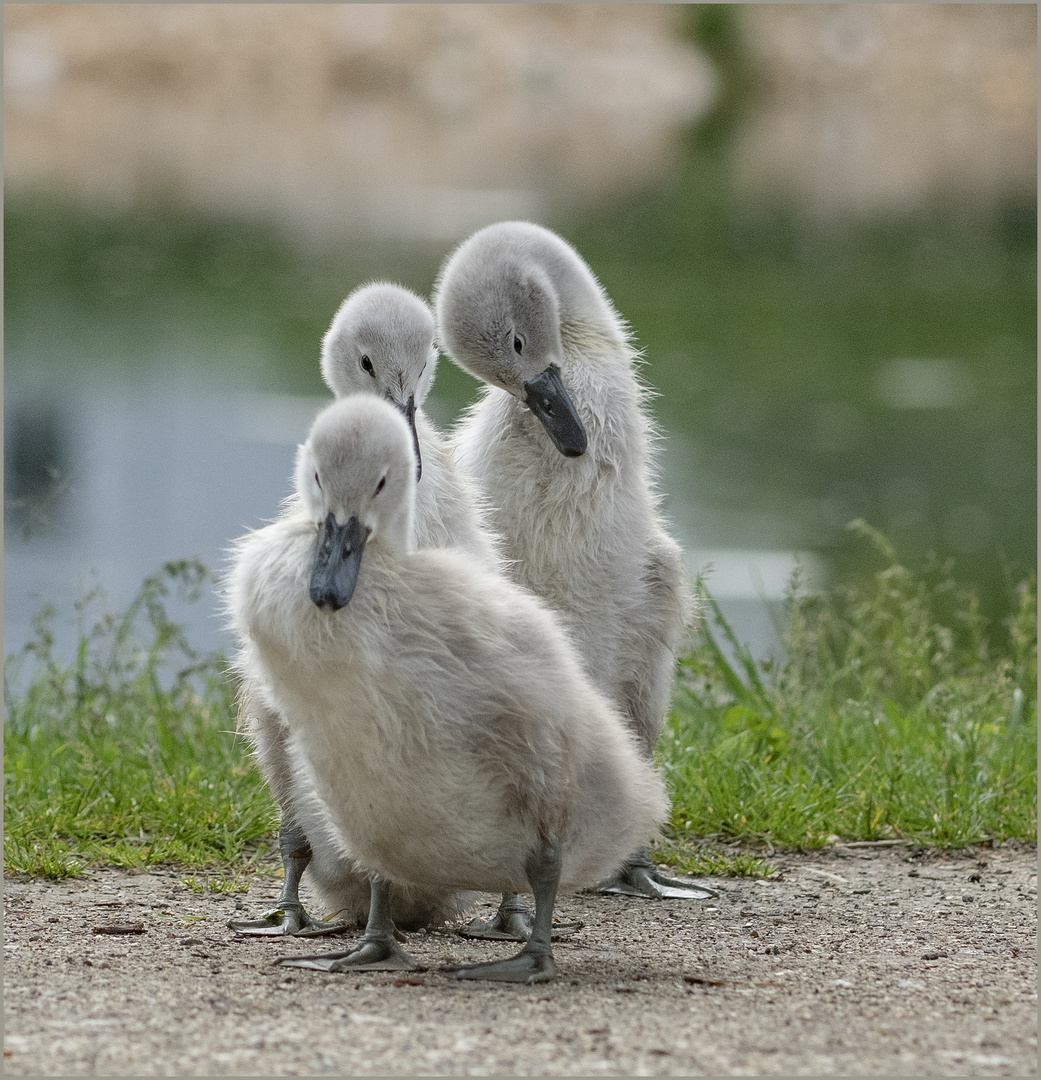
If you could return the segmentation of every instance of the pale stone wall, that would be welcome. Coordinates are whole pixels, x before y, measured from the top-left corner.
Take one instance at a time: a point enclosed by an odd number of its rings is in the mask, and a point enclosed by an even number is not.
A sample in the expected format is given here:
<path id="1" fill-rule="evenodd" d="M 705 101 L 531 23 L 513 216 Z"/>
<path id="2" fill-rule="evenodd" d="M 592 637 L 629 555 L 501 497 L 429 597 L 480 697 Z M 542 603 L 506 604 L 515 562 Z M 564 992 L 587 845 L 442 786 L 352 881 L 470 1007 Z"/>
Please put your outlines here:
<path id="1" fill-rule="evenodd" d="M 666 174 L 678 158 L 678 134 L 709 111 L 718 89 L 712 65 L 681 35 L 681 6 L 665 4 L 10 4 L 5 6 L 5 179 L 12 190 L 39 183 L 64 187 L 83 199 L 125 203 L 158 192 L 201 211 L 273 218 L 307 235 L 340 238 L 356 232 L 449 240 L 495 218 L 542 215 L 563 201 L 590 201 L 633 189 Z M 737 134 L 736 177 L 747 200 L 791 198 L 822 218 L 891 211 L 949 193 L 979 208 L 1036 191 L 1036 9 L 1035 5 L 853 4 L 749 4 L 737 9 L 760 92 Z"/>
<path id="2" fill-rule="evenodd" d="M 1037 185 L 1037 7 L 1031 4 L 751 4 L 742 11 L 744 37 L 761 84 L 756 107 L 738 135 L 738 181 L 746 194 L 772 198 L 784 193 L 823 217 L 900 209 L 939 196 L 950 196 L 983 208 L 1006 196 L 1034 196 Z"/>
<path id="3" fill-rule="evenodd" d="M 668 5 L 545 5 L 16 4 L 5 6 L 5 179 L 13 188 L 36 183 L 58 184 L 87 199 L 129 201 L 155 191 L 208 211 L 274 216 L 314 235 L 355 231 L 450 238 L 500 216 L 538 215 L 554 197 L 589 199 L 642 183 L 667 168 L 675 153 L 675 133 L 707 111 L 715 93 L 714 70 L 679 34 L 680 8 Z"/>

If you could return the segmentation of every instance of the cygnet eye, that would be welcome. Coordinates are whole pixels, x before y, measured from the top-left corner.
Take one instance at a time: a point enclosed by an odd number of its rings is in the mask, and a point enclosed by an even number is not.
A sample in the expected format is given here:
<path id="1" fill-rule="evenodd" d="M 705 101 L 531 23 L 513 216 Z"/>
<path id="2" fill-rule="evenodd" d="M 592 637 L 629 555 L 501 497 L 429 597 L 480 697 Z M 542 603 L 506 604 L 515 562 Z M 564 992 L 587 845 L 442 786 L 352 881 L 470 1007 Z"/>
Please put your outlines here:
<path id="1" fill-rule="evenodd" d="M 368 355 L 363 354 L 361 358 L 361 364 L 364 370 L 370 374 L 370 376 L 375 377 L 373 365 Z"/>
<path id="2" fill-rule="evenodd" d="M 321 486 L 318 474 L 319 473 L 315 472 L 314 477 L 316 483 L 319 489 L 321 490 Z"/>
<path id="3" fill-rule="evenodd" d="M 522 353 L 524 344 L 523 338 L 519 335 L 514 334 L 513 347 L 515 352 L 519 355 Z"/>
<path id="4" fill-rule="evenodd" d="M 386 479 L 386 475 L 380 479 L 380 480 L 375 491 L 374 496 L 379 494 L 383 489 L 385 485 Z"/>

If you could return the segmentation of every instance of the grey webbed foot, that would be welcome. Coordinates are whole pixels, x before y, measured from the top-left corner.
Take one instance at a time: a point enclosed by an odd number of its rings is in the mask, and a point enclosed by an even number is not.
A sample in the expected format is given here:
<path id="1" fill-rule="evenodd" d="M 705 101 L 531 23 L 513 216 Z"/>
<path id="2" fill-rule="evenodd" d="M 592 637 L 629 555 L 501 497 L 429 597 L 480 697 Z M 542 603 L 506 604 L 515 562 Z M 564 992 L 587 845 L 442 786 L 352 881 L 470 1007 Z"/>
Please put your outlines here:
<path id="1" fill-rule="evenodd" d="M 560 873 L 560 846 L 554 839 L 546 838 L 527 858 L 525 869 L 535 897 L 535 913 L 528 942 L 517 956 L 501 961 L 477 964 L 472 966 L 456 965 L 446 969 L 460 979 L 497 981 L 519 983 L 534 983 L 548 981 L 556 975 L 556 969 L 552 955 L 552 914 Z"/>
<path id="2" fill-rule="evenodd" d="M 299 899 L 299 886 L 301 878 L 312 858 L 312 851 L 305 833 L 287 811 L 283 816 L 279 834 L 279 847 L 285 878 L 282 893 L 275 908 L 266 912 L 257 920 L 229 920 L 227 926 L 241 936 L 277 937 L 284 936 L 316 936 L 338 932 L 351 928 L 343 922 L 327 922 L 315 920 L 307 913 Z"/>
<path id="3" fill-rule="evenodd" d="M 316 921 L 312 919 L 311 925 L 295 932 L 293 936 L 304 938 L 332 935 L 357 930 L 358 924 L 341 920 L 333 919 L 329 921 Z"/>
<path id="4" fill-rule="evenodd" d="M 345 922 L 327 922 L 316 920 L 310 916 L 300 903 L 282 902 L 279 906 L 265 913 L 258 920 L 229 920 L 227 926 L 241 936 L 261 936 L 266 937 L 289 936 L 317 936 L 339 932 L 350 928 Z"/>
<path id="5" fill-rule="evenodd" d="M 530 939 L 534 924 L 534 916 L 523 900 L 517 894 L 504 894 L 499 908 L 491 920 L 475 920 L 457 932 L 464 938 L 484 940 L 510 940 L 524 943 Z M 552 940 L 555 941 L 572 936 L 585 926 L 582 920 L 554 921 L 552 927 Z"/>
<path id="6" fill-rule="evenodd" d="M 356 947 L 348 951 L 309 956 L 279 957 L 272 962 L 283 967 L 295 967 L 334 972 L 358 971 L 362 970 L 383 971 L 403 970 L 408 971 L 422 970 L 419 964 L 397 944 L 393 937 L 371 937 L 365 934 L 359 941 Z"/>
<path id="7" fill-rule="evenodd" d="M 642 850 L 625 863 L 610 877 L 596 887 L 596 892 L 603 894 L 617 894 L 652 899 L 692 899 L 701 900 L 714 898 L 719 895 L 717 890 L 686 880 L 669 876 L 654 867 L 646 853 Z"/>
<path id="8" fill-rule="evenodd" d="M 533 984 L 551 980 L 556 974 L 556 968 L 551 955 L 540 951 L 534 952 L 523 950 L 518 955 L 502 961 L 482 963 L 467 967 L 459 966 L 447 967 L 445 971 L 454 973 L 457 979 L 497 981 Z"/>
<path id="9" fill-rule="evenodd" d="M 530 937 L 534 923 L 534 917 L 522 898 L 515 894 L 503 894 L 499 908 L 490 920 L 475 920 L 458 932 L 463 936 L 469 938 L 526 942 Z"/>
<path id="10" fill-rule="evenodd" d="M 370 912 L 365 932 L 353 948 L 345 952 L 293 957 L 279 957 L 273 962 L 280 966 L 308 968 L 322 971 L 339 972 L 368 970 L 381 971 L 403 970 L 408 971 L 422 970 L 416 961 L 399 947 L 395 939 L 396 930 L 389 912 L 389 886 L 375 875 L 370 875 Z"/>

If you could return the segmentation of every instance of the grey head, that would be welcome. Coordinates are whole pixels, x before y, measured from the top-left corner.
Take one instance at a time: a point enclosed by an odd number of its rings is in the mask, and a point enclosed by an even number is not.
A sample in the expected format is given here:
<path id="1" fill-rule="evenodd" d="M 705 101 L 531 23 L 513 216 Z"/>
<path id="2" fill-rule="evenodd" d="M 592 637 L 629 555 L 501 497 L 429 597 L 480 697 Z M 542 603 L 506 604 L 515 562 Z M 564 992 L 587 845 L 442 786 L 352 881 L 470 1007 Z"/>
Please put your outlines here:
<path id="1" fill-rule="evenodd" d="M 318 539 L 310 581 L 310 597 L 317 606 L 335 611 L 347 605 L 353 595 L 366 543 L 378 543 L 403 553 L 412 549 L 416 469 L 410 428 L 400 411 L 373 394 L 355 394 L 330 404 L 316 417 L 306 442 L 298 448 L 295 473 L 296 490 L 305 511 L 318 527 Z"/>
<path id="2" fill-rule="evenodd" d="M 322 342 L 321 367 L 324 380 L 338 398 L 357 393 L 374 393 L 383 397 L 402 412 L 410 425 L 417 462 L 417 479 L 422 473 L 421 456 L 414 416 L 428 394 L 436 370 L 437 352 L 433 345 L 434 325 L 430 308 L 419 296 L 402 286 L 384 282 L 374 282 L 354 290 L 340 306 Z"/>
<path id="3" fill-rule="evenodd" d="M 568 300 L 568 291 L 588 287 L 582 275 L 570 262 L 586 268 L 572 248 L 550 231 L 527 222 L 504 222 L 481 229 L 462 244 L 444 265 L 434 294 L 439 342 L 456 363 L 481 380 L 503 389 L 525 403 L 544 426 L 557 449 L 566 456 L 577 457 L 585 452 L 588 438 L 566 387 L 565 357 L 561 339 L 562 301 Z"/>

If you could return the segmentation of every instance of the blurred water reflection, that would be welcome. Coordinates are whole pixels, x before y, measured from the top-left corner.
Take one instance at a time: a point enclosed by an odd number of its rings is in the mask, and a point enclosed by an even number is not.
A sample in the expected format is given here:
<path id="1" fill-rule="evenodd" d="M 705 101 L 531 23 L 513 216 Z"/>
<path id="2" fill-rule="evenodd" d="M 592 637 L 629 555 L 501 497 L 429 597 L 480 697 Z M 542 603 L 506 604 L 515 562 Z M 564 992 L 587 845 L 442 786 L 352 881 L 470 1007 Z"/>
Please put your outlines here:
<path id="1" fill-rule="evenodd" d="M 5 648 L 12 652 L 31 636 L 33 618 L 46 603 L 54 603 L 65 617 L 56 626 L 56 646 L 67 656 L 75 650 L 76 627 L 67 617 L 73 602 L 100 582 L 111 604 L 120 611 L 130 602 L 142 580 L 163 562 L 193 555 L 219 571 L 230 539 L 273 518 L 290 491 L 295 450 L 328 397 L 243 392 L 217 379 L 169 377 L 53 384 L 24 397 L 17 379 L 8 398 L 8 413 L 19 422 L 6 424 L 9 496 L 28 446 L 40 461 L 40 431 L 65 448 L 70 466 L 62 499 L 38 499 L 34 517 L 9 512 L 9 533 L 5 549 Z M 744 637 L 764 656 L 776 643 L 771 623 L 764 617 L 760 600 L 779 601 L 794 562 L 789 554 L 768 552 L 700 551 L 681 523 L 690 577 L 704 571 Z M 198 649 L 228 645 L 222 630 L 219 599 L 215 595 L 178 614 L 190 626 L 190 640 Z M 431 400 L 431 415 L 444 417 L 454 410 L 438 399 Z M 663 464 L 667 478 L 677 472 L 667 444 Z M 32 426 L 45 413 L 58 428 Z M 27 527 L 17 540 L 10 525 Z"/>

